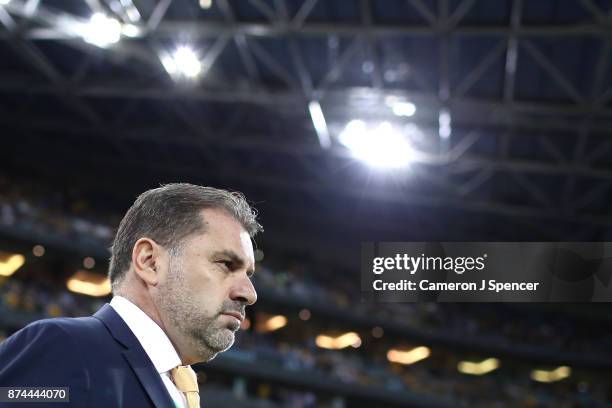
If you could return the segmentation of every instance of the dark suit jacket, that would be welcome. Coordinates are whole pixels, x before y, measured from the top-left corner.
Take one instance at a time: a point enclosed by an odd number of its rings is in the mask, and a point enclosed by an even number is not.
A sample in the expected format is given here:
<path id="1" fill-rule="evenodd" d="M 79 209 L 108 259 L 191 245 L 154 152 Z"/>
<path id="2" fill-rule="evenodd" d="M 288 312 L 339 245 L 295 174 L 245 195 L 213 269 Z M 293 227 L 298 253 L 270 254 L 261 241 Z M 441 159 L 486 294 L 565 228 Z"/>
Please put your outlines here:
<path id="1" fill-rule="evenodd" d="M 110 305 L 106 304 L 94 316 L 79 318 L 58 318 L 41 320 L 30 324 L 0 343 L 0 387 L 20 386 L 69 387 L 70 403 L 0 403 L 0 407 L 24 408 L 29 407 L 86 407 L 99 408 L 122 407 L 134 408 L 141 407 L 171 407 L 175 406 L 157 371 L 137 339 L 126 324 Z"/>

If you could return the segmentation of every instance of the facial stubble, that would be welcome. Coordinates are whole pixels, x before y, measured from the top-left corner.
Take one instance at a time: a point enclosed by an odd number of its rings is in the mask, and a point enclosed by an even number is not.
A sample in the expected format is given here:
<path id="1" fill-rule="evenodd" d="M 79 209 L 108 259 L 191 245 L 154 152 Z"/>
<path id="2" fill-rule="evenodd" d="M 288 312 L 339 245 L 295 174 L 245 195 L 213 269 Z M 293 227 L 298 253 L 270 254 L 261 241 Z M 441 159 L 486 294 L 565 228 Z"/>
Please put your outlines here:
<path id="1" fill-rule="evenodd" d="M 191 350 L 203 361 L 208 361 L 214 358 L 217 354 L 230 348 L 234 342 L 234 331 L 239 328 L 230 326 L 219 318 L 224 305 L 221 305 L 220 310 L 212 311 L 204 309 L 197 301 L 198 295 L 193 292 L 185 280 L 183 266 L 179 256 L 171 256 L 167 279 L 160 289 L 157 301 L 159 307 L 165 314 L 168 321 L 179 334 Z"/>

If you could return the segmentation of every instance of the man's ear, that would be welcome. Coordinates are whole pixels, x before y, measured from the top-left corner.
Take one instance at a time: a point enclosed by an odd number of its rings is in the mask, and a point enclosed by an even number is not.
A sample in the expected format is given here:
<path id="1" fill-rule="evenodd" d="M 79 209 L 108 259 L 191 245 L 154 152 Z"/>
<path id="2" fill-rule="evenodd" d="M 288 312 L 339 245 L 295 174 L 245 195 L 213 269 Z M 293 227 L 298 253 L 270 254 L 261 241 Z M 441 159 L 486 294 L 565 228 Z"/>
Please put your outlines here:
<path id="1" fill-rule="evenodd" d="M 143 280 L 146 285 L 156 286 L 159 280 L 160 264 L 160 254 L 162 247 L 150 238 L 140 238 L 134 245 L 132 253 L 132 263 L 134 271 L 139 278 Z"/>

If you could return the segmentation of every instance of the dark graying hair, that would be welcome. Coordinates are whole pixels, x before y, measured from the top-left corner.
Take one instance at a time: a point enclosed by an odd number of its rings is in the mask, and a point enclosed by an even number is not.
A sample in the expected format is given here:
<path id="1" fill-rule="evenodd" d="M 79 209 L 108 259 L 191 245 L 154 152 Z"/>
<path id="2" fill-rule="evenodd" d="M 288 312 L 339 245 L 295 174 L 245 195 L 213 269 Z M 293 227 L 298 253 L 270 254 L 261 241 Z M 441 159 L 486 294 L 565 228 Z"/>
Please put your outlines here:
<path id="1" fill-rule="evenodd" d="M 210 208 L 223 209 L 239 221 L 251 237 L 264 229 L 256 220 L 257 213 L 248 203 L 242 193 L 184 183 L 174 183 L 165 185 L 142 193 L 128 210 L 120 224 L 112 244 L 109 271 L 109 277 L 114 292 L 130 267 L 133 248 L 137 240 L 144 237 L 149 238 L 171 251 L 177 251 L 184 239 L 196 233 L 205 231 L 205 221 L 201 214 L 201 210 Z"/>

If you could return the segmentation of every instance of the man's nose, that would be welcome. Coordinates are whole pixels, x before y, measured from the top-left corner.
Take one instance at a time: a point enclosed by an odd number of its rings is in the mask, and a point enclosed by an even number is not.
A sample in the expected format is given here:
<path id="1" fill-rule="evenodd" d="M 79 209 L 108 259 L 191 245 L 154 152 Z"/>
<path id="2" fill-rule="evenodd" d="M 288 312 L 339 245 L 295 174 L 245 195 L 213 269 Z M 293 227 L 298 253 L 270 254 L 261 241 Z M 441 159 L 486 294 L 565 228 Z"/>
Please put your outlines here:
<path id="1" fill-rule="evenodd" d="M 247 305 L 253 305 L 257 300 L 257 294 L 255 289 L 249 277 L 243 274 L 239 279 L 236 280 L 232 286 L 230 293 L 230 298 L 233 300 L 239 301 Z"/>

